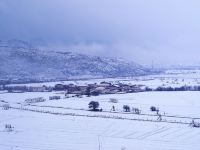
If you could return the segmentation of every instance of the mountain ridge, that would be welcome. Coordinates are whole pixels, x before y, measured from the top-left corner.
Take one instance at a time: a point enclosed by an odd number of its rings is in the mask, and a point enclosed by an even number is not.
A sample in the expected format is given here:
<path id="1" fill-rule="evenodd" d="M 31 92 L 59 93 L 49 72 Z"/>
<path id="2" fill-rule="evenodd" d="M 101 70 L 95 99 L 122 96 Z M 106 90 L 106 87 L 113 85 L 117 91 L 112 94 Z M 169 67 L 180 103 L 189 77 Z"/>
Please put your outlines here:
<path id="1" fill-rule="evenodd" d="M 32 82 L 43 81 L 66 80 L 76 79 L 95 78 L 122 77 L 126 77 L 142 75 L 148 74 L 149 70 L 136 63 L 123 60 L 124 59 L 107 58 L 96 56 L 92 56 L 80 54 L 69 52 L 47 51 L 36 48 L 32 46 L 28 43 L 23 41 L 17 40 L 9 40 L 11 41 L 4 42 L 0 41 L 0 77 L 1 81 L 14 82 Z"/>

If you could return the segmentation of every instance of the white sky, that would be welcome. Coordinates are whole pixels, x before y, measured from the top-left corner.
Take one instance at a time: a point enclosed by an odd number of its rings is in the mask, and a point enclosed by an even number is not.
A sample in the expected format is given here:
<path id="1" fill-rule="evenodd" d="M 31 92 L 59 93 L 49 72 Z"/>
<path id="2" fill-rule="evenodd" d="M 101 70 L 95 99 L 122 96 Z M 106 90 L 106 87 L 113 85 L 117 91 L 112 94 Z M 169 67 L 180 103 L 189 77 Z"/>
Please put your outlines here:
<path id="1" fill-rule="evenodd" d="M 198 0 L 0 0 L 0 39 L 19 39 L 29 41 L 37 45 L 68 51 L 75 51 L 103 56 L 122 57 L 126 59 L 135 61 L 142 64 L 150 64 L 153 60 L 155 64 L 163 65 L 170 64 L 195 64 L 200 63 L 198 56 L 200 53 L 200 1 Z"/>

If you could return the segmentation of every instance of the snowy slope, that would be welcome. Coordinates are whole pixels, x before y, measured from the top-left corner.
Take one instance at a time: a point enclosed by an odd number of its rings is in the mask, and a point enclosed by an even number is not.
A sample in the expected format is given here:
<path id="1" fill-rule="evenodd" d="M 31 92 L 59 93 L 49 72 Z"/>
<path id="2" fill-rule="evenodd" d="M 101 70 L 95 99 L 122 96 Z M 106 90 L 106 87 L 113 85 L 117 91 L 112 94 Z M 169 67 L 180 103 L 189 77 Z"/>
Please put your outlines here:
<path id="1" fill-rule="evenodd" d="M 25 42 L 16 40 L 9 41 L 0 41 L 0 79 L 12 81 L 17 80 L 30 81 L 57 80 L 66 79 L 89 78 L 115 77 L 143 75 L 148 73 L 148 70 L 137 64 L 133 62 L 127 62 L 121 59 L 103 58 L 85 55 L 66 52 L 65 53 L 52 51 L 45 51 L 37 49 Z"/>

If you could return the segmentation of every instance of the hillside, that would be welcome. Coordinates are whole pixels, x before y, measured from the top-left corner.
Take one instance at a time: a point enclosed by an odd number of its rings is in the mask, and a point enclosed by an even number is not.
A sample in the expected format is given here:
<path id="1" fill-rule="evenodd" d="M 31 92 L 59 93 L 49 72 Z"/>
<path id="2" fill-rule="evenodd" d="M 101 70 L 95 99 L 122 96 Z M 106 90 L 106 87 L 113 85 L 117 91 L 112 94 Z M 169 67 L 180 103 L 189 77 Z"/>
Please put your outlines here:
<path id="1" fill-rule="evenodd" d="M 0 77 L 1 81 L 9 81 L 13 83 L 22 82 L 31 82 L 59 80 L 76 79 L 93 78 L 116 77 L 123 77 L 141 75 L 147 74 L 148 70 L 137 64 L 133 62 L 128 62 L 121 59 L 108 58 L 104 58 L 79 54 L 68 52 L 64 52 L 48 51 L 37 49 L 25 42 L 17 40 L 11 40 L 9 41 L 0 41 Z"/>

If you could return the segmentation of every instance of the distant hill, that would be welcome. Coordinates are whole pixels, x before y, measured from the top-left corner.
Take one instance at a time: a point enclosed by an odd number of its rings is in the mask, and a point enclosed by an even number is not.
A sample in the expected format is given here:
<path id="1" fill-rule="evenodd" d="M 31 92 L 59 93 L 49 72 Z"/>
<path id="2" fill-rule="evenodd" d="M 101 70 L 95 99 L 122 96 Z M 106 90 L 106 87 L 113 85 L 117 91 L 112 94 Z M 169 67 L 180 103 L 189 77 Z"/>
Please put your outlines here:
<path id="1" fill-rule="evenodd" d="M 140 65 L 133 62 L 128 62 L 121 59 L 107 58 L 97 57 L 80 54 L 73 53 L 69 52 L 65 52 L 47 51 L 38 49 L 33 47 L 29 44 L 23 41 L 15 40 L 11 40 L 9 41 L 0 41 L 0 77 L 1 83 L 5 81 L 13 83 L 24 82 L 54 81 L 55 80 L 81 79 L 90 78 L 96 78 L 119 77 L 124 77 L 142 75 L 148 74 L 149 71 Z"/>

